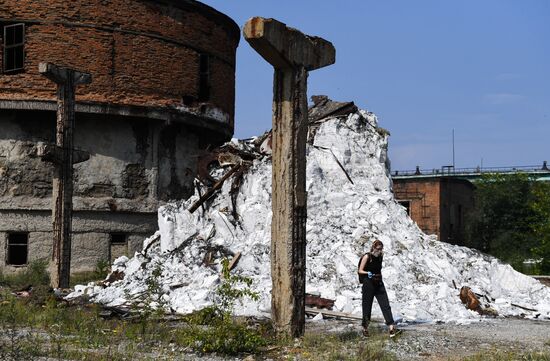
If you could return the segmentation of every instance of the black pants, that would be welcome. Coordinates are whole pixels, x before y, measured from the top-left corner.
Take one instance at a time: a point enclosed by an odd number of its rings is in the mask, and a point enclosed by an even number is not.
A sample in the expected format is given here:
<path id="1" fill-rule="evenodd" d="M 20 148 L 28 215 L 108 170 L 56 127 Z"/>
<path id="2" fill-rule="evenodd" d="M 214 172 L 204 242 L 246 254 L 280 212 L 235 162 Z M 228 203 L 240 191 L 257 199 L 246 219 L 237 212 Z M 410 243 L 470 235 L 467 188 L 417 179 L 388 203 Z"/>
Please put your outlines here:
<path id="1" fill-rule="evenodd" d="M 386 322 L 386 325 L 390 325 L 394 324 L 393 318 L 386 290 L 382 281 L 376 284 L 371 279 L 367 279 L 363 284 L 362 289 L 362 313 L 363 311 L 362 325 L 365 326 L 370 322 L 371 316 L 372 304 L 375 296 L 380 307 Z"/>

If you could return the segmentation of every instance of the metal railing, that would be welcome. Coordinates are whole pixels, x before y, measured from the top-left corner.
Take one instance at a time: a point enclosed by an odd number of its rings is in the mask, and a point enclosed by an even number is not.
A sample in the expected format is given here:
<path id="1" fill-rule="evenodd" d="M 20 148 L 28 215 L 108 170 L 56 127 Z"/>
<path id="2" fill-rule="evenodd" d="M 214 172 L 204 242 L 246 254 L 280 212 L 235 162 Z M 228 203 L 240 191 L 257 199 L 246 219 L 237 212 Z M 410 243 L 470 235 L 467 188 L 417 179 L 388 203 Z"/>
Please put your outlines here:
<path id="1" fill-rule="evenodd" d="M 550 167 L 549 169 L 547 163 L 545 160 L 542 166 L 518 166 L 496 167 L 486 167 L 464 168 L 455 168 L 452 166 L 443 166 L 439 169 L 421 169 L 417 166 L 415 170 L 403 170 L 405 171 L 398 170 L 390 172 L 392 176 L 410 176 L 433 175 L 447 176 L 458 175 L 479 175 L 487 173 L 516 173 L 520 172 L 529 173 L 550 173 Z"/>

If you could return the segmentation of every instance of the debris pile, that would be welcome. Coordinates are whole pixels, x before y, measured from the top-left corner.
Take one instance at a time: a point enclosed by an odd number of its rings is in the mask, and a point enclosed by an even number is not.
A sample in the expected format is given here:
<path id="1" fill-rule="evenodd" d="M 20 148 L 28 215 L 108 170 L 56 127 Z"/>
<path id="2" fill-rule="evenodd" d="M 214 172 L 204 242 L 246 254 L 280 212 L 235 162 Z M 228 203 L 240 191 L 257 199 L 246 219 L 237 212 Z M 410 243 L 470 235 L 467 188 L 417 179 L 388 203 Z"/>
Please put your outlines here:
<path id="1" fill-rule="evenodd" d="M 383 275 L 394 315 L 407 321 L 453 321 L 462 322 L 483 317 L 476 311 L 467 309 L 460 300 L 458 287 L 467 286 L 475 293 L 487 295 L 484 306 L 504 316 L 517 315 L 533 318 L 550 319 L 550 289 L 534 279 L 523 275 L 493 258 L 470 249 L 439 242 L 432 236 L 424 235 L 393 197 L 387 157 L 387 132 L 377 126 L 377 117 L 372 113 L 356 109 L 353 103 L 334 103 L 324 98 L 317 98 L 310 115 L 314 114 L 307 153 L 308 218 L 307 223 L 307 275 L 306 292 L 334 302 L 331 312 L 361 315 L 361 295 L 356 273 L 358 258 L 371 247 L 368 239 L 379 238 L 385 246 Z M 124 305 L 145 292 L 149 277 L 160 277 L 164 304 L 174 312 L 187 313 L 204 307 L 214 302 L 214 291 L 220 279 L 220 258 L 240 258 L 234 271 L 253 279 L 252 289 L 260 293 L 260 300 L 244 302 L 235 309 L 240 314 L 269 316 L 271 287 L 270 266 L 271 174 L 269 133 L 262 137 L 244 141 L 232 140 L 214 157 L 201 163 L 201 181 L 194 196 L 185 201 L 169 204 L 159 209 L 159 231 L 144 242 L 144 250 L 130 259 L 121 256 L 112 266 L 116 276 L 104 285 L 77 286 L 71 297 L 87 294 L 93 301 L 111 306 Z M 373 315 L 380 316 L 379 307 L 373 307 Z"/>

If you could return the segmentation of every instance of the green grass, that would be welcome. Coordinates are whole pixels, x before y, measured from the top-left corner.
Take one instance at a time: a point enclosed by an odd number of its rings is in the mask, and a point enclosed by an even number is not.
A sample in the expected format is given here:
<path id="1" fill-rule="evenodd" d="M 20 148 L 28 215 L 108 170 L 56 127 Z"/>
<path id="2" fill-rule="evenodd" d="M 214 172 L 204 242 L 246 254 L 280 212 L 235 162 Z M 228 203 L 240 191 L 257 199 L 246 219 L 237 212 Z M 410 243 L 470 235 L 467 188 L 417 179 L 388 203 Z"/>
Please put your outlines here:
<path id="1" fill-rule="evenodd" d="M 255 353 L 270 342 L 265 336 L 268 328 L 261 324 L 231 317 L 230 310 L 213 307 L 204 310 L 175 324 L 164 320 L 162 308 L 158 309 L 147 306 L 153 301 L 158 301 L 161 294 L 159 279 L 161 268 L 147 281 L 148 288 L 144 299 L 135 301 L 144 303 L 136 317 L 130 320 L 104 319 L 100 317 L 101 306 L 87 305 L 70 306 L 65 302 L 56 299 L 49 285 L 46 261 L 32 262 L 24 271 L 13 275 L 0 277 L 0 360 L 33 359 L 37 356 L 48 356 L 60 359 L 67 358 L 102 360 L 135 359 L 149 359 L 145 356 L 129 356 L 144 348 L 151 352 L 169 356 L 176 350 L 193 350 L 201 353 L 214 352 L 231 355 L 237 355 L 244 352 Z M 222 295 L 229 306 L 246 291 L 235 289 L 233 283 L 243 282 L 244 278 L 228 275 Z M 105 278 L 107 267 L 99 263 L 95 271 L 71 277 L 73 282 L 81 283 Z M 29 286 L 33 286 L 29 297 L 17 298 L 10 291 Z"/>
<path id="2" fill-rule="evenodd" d="M 105 279 L 109 273 L 110 269 L 110 262 L 106 260 L 99 260 L 96 265 L 94 271 L 83 272 L 79 272 L 71 274 L 70 281 L 70 287 L 74 287 L 75 285 L 82 284 L 87 284 L 90 282 L 101 281 Z"/>
<path id="3" fill-rule="evenodd" d="M 145 360 L 155 358 L 138 354 L 144 348 L 154 353 L 169 357 L 177 351 L 190 350 L 201 352 L 216 352 L 224 354 L 236 355 L 245 352 L 259 352 L 261 348 L 269 343 L 261 333 L 263 329 L 261 325 L 249 325 L 245 319 L 211 323 L 204 325 L 187 321 L 173 322 L 164 321 L 158 314 L 150 314 L 147 318 L 140 317 L 130 320 L 104 319 L 99 316 L 101 309 L 98 305 L 80 306 L 71 306 L 57 300 L 50 293 L 43 304 L 33 303 L 26 299 L 18 299 L 5 289 L 0 295 L 0 360 L 22 359 L 31 360 L 38 356 L 48 356 L 56 358 L 70 358 L 82 360 L 113 360 L 132 359 Z"/>
<path id="4" fill-rule="evenodd" d="M 371 329 L 371 337 L 365 338 L 357 331 L 352 330 L 335 333 L 319 332 L 307 332 L 299 345 L 289 351 L 295 355 L 307 360 L 350 361 L 360 360 L 363 361 L 385 361 L 396 360 L 393 355 L 384 350 L 384 347 L 388 341 L 387 334 L 375 329 Z"/>
<path id="5" fill-rule="evenodd" d="M 48 270 L 48 261 L 44 260 L 37 260 L 31 262 L 23 269 L 16 273 L 7 275 L 0 273 L 0 286 L 8 287 L 14 289 L 23 288 L 29 286 L 50 286 L 50 280 Z M 86 284 L 90 282 L 104 280 L 108 273 L 110 268 L 108 261 L 100 260 L 93 271 L 72 273 L 70 279 L 70 287 L 73 287 L 78 284 Z"/>
<path id="6" fill-rule="evenodd" d="M 21 288 L 29 286 L 48 286 L 50 283 L 49 275 L 47 271 L 48 263 L 46 260 L 37 260 L 28 264 L 26 268 L 22 271 L 14 274 L 6 275 L 0 273 L 0 286 L 3 286 L 13 288 Z"/>
<path id="7" fill-rule="evenodd" d="M 371 338 L 365 339 L 355 330 L 337 333 L 323 332 L 309 332 L 297 343 L 292 339 L 278 339 L 270 322 L 260 322 L 231 316 L 232 303 L 244 295 L 235 291 L 234 284 L 245 282 L 244 278 L 227 274 L 225 287 L 221 287 L 218 294 L 229 306 L 224 309 L 219 307 L 210 307 L 188 316 L 177 322 L 164 321 L 161 312 L 145 307 L 140 316 L 131 320 L 105 319 L 100 317 L 101 306 L 95 305 L 70 306 L 65 302 L 56 300 L 50 288 L 46 261 L 38 261 L 30 264 L 22 273 L 0 278 L 0 305 L 0 360 L 33 360 L 39 357 L 51 357 L 56 359 L 101 360 L 137 360 L 178 359 L 182 352 L 217 353 L 226 355 L 259 354 L 275 359 L 286 359 L 287 354 L 305 360 L 393 360 L 390 354 L 384 351 L 384 344 L 388 342 L 386 333 L 373 329 Z M 72 276 L 73 283 L 84 283 L 105 278 L 105 268 L 98 264 L 96 271 Z M 26 298 L 17 298 L 8 290 L 33 285 L 31 296 Z M 155 300 L 158 292 L 157 277 L 152 277 L 148 282 L 149 299 Z M 142 354 L 144 349 L 151 353 Z"/>
<path id="8" fill-rule="evenodd" d="M 252 321 L 246 318 L 229 318 L 221 319 L 209 308 L 183 320 L 170 322 L 154 317 L 143 320 L 139 318 L 131 320 L 104 319 L 99 316 L 100 306 L 69 306 L 50 295 L 44 304 L 35 304 L 16 297 L 5 291 L 0 294 L 0 360 L 33 360 L 40 356 L 58 359 L 101 360 L 129 360 L 178 359 L 183 352 L 195 351 L 201 353 L 214 352 L 227 355 L 255 354 L 274 359 L 286 359 L 287 355 L 303 360 L 367 360 L 393 360 L 390 354 L 384 351 L 384 345 L 388 341 L 386 333 L 374 330 L 372 336 L 366 339 L 354 331 L 336 333 L 324 332 L 308 332 L 298 343 L 293 339 L 277 340 L 270 322 Z M 148 354 L 142 354 L 143 350 L 148 350 Z"/>

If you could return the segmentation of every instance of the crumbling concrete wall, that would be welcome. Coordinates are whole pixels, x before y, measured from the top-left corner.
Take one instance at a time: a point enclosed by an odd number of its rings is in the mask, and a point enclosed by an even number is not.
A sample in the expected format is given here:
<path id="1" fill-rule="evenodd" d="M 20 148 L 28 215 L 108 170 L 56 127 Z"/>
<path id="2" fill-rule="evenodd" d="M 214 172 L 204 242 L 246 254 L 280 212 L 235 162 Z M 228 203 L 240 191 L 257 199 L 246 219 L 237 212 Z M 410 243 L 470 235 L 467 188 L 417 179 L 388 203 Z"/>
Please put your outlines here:
<path id="1" fill-rule="evenodd" d="M 36 154 L 36 147 L 39 142 L 52 142 L 54 136 L 53 131 L 55 125 L 52 119 L 46 119 L 41 123 L 33 120 L 19 124 L 16 119 L 16 114 L 12 112 L 0 114 L 0 123 L 2 131 L 0 133 L 0 203 L 2 208 L 10 207 L 16 207 L 17 199 L 32 198 L 45 199 L 51 195 L 53 167 L 32 156 Z M 33 205 L 23 200 L 20 207 L 28 207 Z"/>
<path id="2" fill-rule="evenodd" d="M 93 268 L 98 260 L 139 249 L 144 236 L 156 230 L 156 214 L 159 204 L 168 200 L 187 198 L 192 192 L 200 149 L 226 141 L 233 133 L 236 49 L 240 38 L 240 30 L 233 20 L 208 6 L 194 0 L 91 0 L 5 0 L 0 3 L 0 46 L 3 41 L 3 25 L 24 23 L 24 69 L 0 74 L 0 217 L 0 269 L 13 270 L 5 264 L 8 241 L 18 237 L 28 240 L 26 261 L 51 257 L 51 199 L 53 166 L 35 157 L 38 143 L 55 143 L 56 86 L 38 72 L 38 63 L 49 62 L 92 73 L 93 83 L 77 87 L 76 121 L 74 135 L 75 147 L 90 153 L 90 160 L 74 166 L 73 271 Z M 121 245 L 119 234 L 125 235 Z"/>
<path id="3" fill-rule="evenodd" d="M 193 191 L 193 180 L 196 173 L 199 148 L 199 136 L 180 124 L 167 125 L 160 121 L 107 116 L 79 115 L 76 122 L 75 137 L 75 146 L 90 153 L 90 159 L 75 166 L 72 272 L 76 272 L 93 269 L 99 260 L 106 260 L 122 253 L 132 254 L 140 249 L 143 239 L 157 229 L 157 208 L 166 200 L 187 198 Z M 0 268 L 9 271 L 18 268 L 7 265 L 7 241 L 9 233 L 22 232 L 28 235 L 28 261 L 51 257 L 52 240 L 51 195 L 53 169 L 51 164 L 40 160 L 36 155 L 37 144 L 41 142 L 53 142 L 54 112 L 18 112 L 0 112 L 0 124 L 3 130 L 0 134 Z M 126 240 L 124 244 L 111 244 L 113 234 L 123 234 Z"/>
<path id="4" fill-rule="evenodd" d="M 123 254 L 132 255 L 141 249 L 143 239 L 155 231 L 157 214 L 107 214 L 103 212 L 81 212 L 74 213 L 73 226 L 72 258 L 71 271 L 76 272 L 93 270 L 99 260 L 108 260 Z M 1 210 L 0 215 L 0 242 L 5 246 L 0 248 L 0 258 L 3 262 L 1 267 L 4 272 L 11 272 L 21 268 L 5 264 L 7 249 L 6 245 L 8 234 L 12 232 L 23 232 L 28 233 L 28 262 L 41 259 L 50 259 L 52 250 L 51 219 L 51 211 L 27 211 Z M 111 245 L 111 233 L 128 234 L 126 245 Z M 119 253 L 122 247 L 123 252 Z"/>

